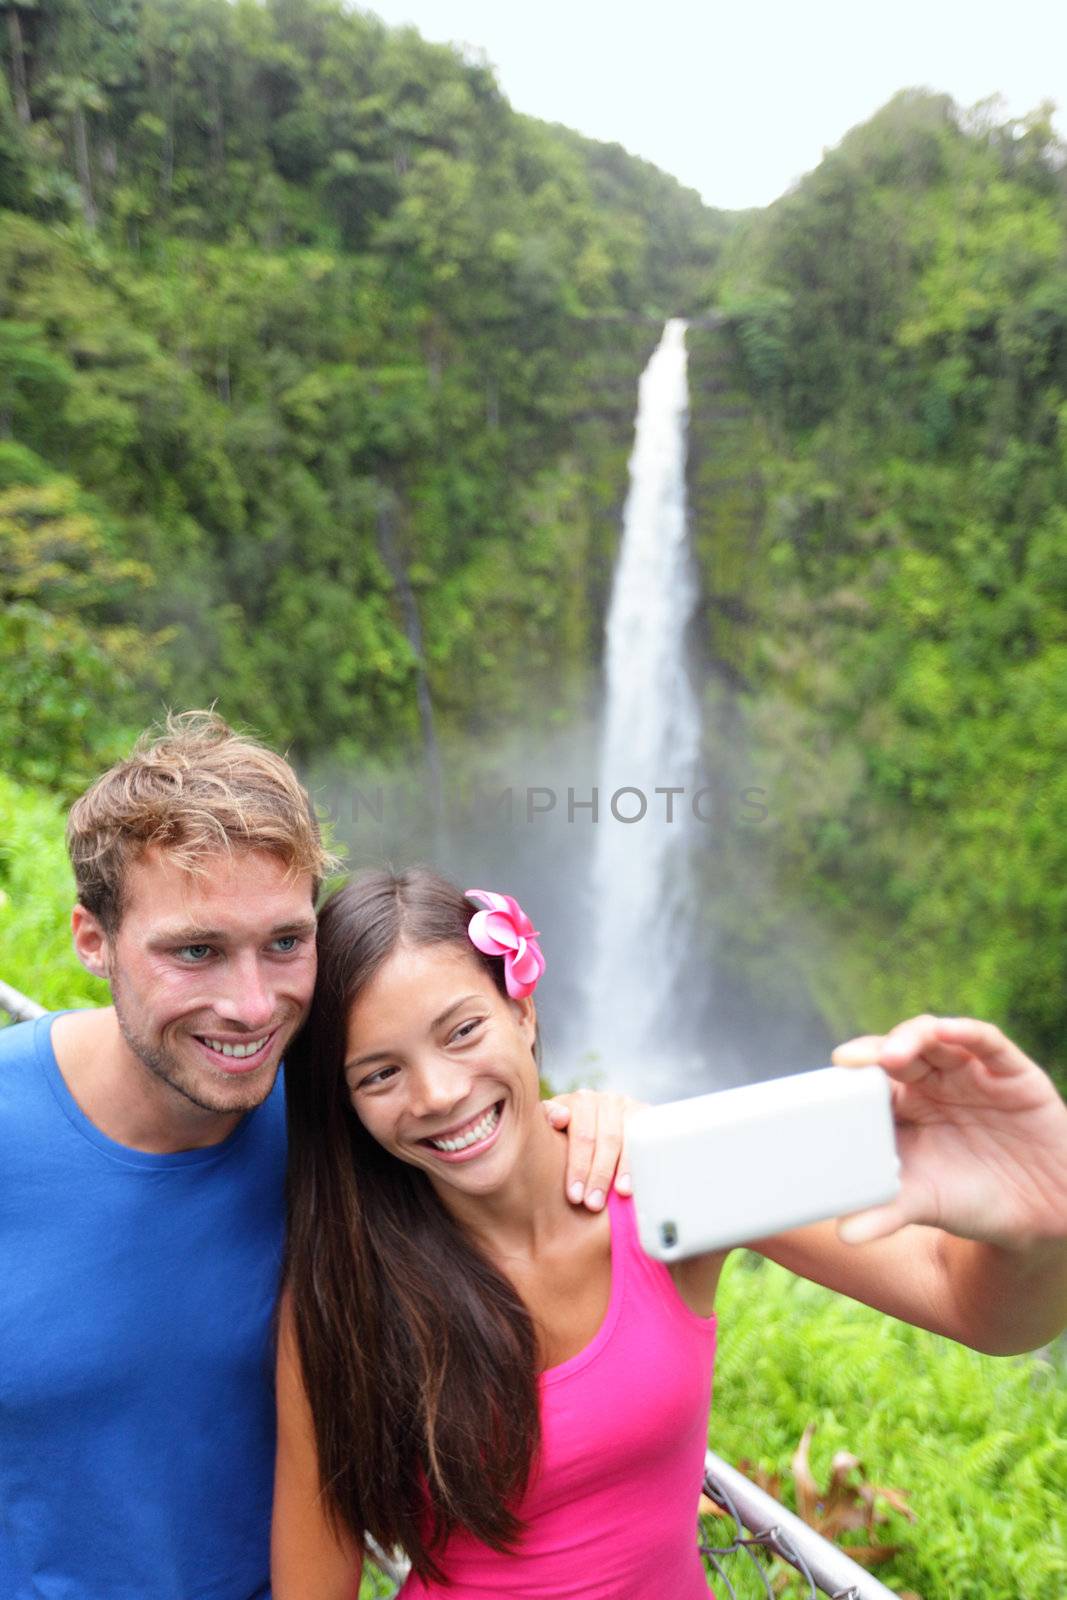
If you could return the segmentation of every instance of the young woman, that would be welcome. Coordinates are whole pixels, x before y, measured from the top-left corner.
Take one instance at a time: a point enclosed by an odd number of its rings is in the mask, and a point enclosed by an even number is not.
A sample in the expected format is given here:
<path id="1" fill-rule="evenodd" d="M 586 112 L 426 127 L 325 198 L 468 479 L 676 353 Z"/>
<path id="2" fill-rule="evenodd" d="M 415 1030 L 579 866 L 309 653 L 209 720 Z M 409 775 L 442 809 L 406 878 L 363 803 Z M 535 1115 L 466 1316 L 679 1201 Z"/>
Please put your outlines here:
<path id="1" fill-rule="evenodd" d="M 715 1347 L 714 1298 L 723 1252 L 666 1269 L 638 1249 L 630 1201 L 615 1194 L 598 1215 L 568 1206 L 563 1190 L 564 1142 L 540 1114 L 534 988 L 544 966 L 533 928 L 513 899 L 471 891 L 487 910 L 422 868 L 399 876 L 375 872 L 338 891 L 320 915 L 317 1000 L 286 1065 L 290 1131 L 290 1231 L 278 1353 L 279 1430 L 273 1553 L 274 1600 L 353 1600 L 366 1534 L 412 1558 L 404 1600 L 449 1595 L 455 1600 L 643 1600 L 650 1593 L 705 1600 L 695 1524 Z M 856 1064 L 878 1059 L 892 1076 L 904 1169 L 900 1201 L 851 1221 L 851 1244 L 825 1223 L 756 1244 L 774 1260 L 895 1314 L 991 1351 L 1032 1348 L 1067 1323 L 1067 1110 L 1043 1072 L 988 1024 L 921 1018 L 837 1052 Z"/>

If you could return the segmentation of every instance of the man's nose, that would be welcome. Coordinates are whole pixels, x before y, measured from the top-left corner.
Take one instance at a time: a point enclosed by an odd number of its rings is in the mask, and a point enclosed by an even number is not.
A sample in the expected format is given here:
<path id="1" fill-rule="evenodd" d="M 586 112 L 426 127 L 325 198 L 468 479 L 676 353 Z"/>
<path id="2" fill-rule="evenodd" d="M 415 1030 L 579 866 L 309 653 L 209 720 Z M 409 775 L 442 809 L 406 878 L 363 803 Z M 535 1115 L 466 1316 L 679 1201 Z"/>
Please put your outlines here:
<path id="1" fill-rule="evenodd" d="M 273 986 L 254 954 L 246 958 L 234 957 L 227 965 L 223 989 L 214 1003 L 220 1017 L 253 1031 L 268 1024 L 275 1019 L 276 1002 Z"/>

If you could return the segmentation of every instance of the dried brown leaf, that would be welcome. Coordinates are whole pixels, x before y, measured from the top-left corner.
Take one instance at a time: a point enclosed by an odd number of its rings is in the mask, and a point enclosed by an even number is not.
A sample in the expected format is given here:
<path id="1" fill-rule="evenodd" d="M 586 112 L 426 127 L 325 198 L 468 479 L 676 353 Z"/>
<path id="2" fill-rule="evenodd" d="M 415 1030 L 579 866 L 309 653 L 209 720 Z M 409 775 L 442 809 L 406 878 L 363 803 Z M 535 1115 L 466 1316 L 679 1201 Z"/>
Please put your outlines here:
<path id="1" fill-rule="evenodd" d="M 914 1521 L 914 1514 L 908 1506 L 905 1492 L 862 1481 L 863 1464 L 855 1454 L 846 1450 L 838 1451 L 832 1459 L 830 1476 L 826 1491 L 820 1491 L 810 1465 L 810 1448 L 816 1425 L 809 1422 L 797 1447 L 792 1464 L 799 1513 L 806 1522 L 824 1537 L 834 1541 L 842 1533 L 863 1530 L 872 1535 L 876 1525 L 888 1521 L 888 1514 L 875 1503 L 882 1500 Z M 841 1544 L 855 1560 L 867 1566 L 888 1559 L 900 1547 L 878 1544 L 872 1540 L 865 1545 Z M 848 1481 L 855 1472 L 861 1475 L 860 1483 Z"/>
<path id="2" fill-rule="evenodd" d="M 810 1466 L 810 1447 L 816 1424 L 810 1422 L 805 1429 L 791 1462 L 796 1493 L 798 1510 L 802 1519 L 814 1525 L 819 1499 L 818 1487 Z"/>
<path id="3" fill-rule="evenodd" d="M 747 1458 L 741 1458 L 737 1464 L 739 1470 L 754 1483 L 779 1500 L 782 1484 L 780 1475 L 774 1472 L 763 1468 L 752 1462 Z"/>
<path id="4" fill-rule="evenodd" d="M 849 1544 L 840 1547 L 853 1559 L 863 1566 L 871 1566 L 887 1560 L 899 1552 L 902 1547 L 898 1544 L 890 1545 L 858 1545 Z"/>

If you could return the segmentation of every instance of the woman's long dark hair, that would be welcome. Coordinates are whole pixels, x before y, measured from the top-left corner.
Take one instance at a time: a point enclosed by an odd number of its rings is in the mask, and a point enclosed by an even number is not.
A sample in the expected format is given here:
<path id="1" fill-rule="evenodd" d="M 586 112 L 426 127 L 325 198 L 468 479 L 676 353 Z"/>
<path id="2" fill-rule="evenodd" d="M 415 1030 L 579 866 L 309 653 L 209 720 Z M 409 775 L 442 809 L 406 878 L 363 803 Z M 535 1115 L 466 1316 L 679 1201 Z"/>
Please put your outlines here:
<path id="1" fill-rule="evenodd" d="M 343 1069 L 348 1015 L 362 991 L 398 944 L 451 944 L 481 963 L 504 994 L 502 961 L 479 954 L 466 935 L 473 908 L 457 888 L 425 868 L 402 873 L 372 872 L 354 880 L 331 897 L 320 914 L 318 983 L 308 1021 L 287 1054 L 285 1075 L 289 1142 L 286 1276 L 316 1436 L 321 1476 L 330 1516 L 360 1539 L 368 1532 L 385 1548 L 403 1547 L 421 1578 L 442 1579 L 434 1554 L 451 1531 L 463 1529 L 495 1549 L 507 1549 L 522 1529 L 514 1511 L 540 1440 L 535 1336 L 531 1318 L 518 1293 L 450 1216 L 424 1173 L 390 1155 L 366 1132 L 351 1106 Z"/>

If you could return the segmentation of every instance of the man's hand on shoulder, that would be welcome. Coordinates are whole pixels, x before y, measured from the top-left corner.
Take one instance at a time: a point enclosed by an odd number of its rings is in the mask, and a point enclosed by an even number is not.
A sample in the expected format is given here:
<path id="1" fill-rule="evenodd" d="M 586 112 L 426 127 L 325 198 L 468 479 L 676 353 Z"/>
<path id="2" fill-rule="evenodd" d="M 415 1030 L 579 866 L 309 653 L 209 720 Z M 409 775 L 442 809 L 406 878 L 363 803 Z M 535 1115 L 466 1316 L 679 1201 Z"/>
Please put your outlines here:
<path id="1" fill-rule="evenodd" d="M 625 1119 L 640 1103 L 623 1094 L 582 1089 L 543 1101 L 545 1112 L 554 1127 L 566 1133 L 569 1143 L 565 1182 L 568 1199 L 593 1211 L 602 1209 L 612 1185 L 621 1194 L 628 1195 L 633 1191 L 624 1146 Z"/>

